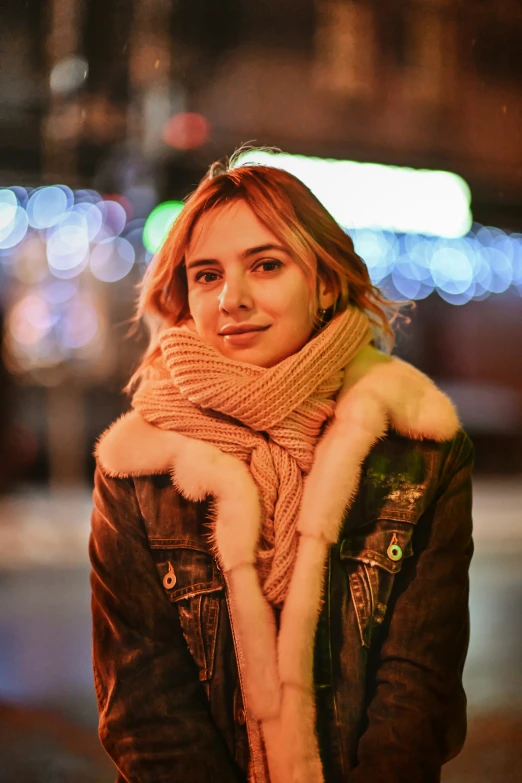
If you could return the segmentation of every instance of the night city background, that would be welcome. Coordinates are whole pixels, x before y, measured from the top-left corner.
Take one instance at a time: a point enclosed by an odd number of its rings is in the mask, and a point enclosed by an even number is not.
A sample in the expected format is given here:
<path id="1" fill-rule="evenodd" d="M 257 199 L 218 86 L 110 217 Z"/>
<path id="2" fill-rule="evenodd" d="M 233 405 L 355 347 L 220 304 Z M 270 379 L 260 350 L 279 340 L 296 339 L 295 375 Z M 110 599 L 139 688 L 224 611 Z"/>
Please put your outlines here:
<path id="1" fill-rule="evenodd" d="M 453 400 L 476 449 L 474 499 L 476 552 L 471 571 L 471 641 L 465 676 L 469 705 L 469 734 L 462 754 L 444 768 L 444 783 L 506 783 L 517 780 L 522 760 L 522 582 L 522 116 L 522 5 L 519 0 L 259 0 L 3 0 L 0 11 L 0 608 L 0 783 L 106 783 L 115 775 L 96 737 L 97 717 L 92 679 L 87 547 L 94 440 L 130 404 L 122 391 L 145 345 L 145 334 L 131 329 L 138 282 L 176 214 L 211 162 L 247 142 L 283 149 L 279 162 L 306 182 L 351 235 L 375 282 L 392 299 L 414 301 L 397 333 L 396 354 L 427 373 Z"/>

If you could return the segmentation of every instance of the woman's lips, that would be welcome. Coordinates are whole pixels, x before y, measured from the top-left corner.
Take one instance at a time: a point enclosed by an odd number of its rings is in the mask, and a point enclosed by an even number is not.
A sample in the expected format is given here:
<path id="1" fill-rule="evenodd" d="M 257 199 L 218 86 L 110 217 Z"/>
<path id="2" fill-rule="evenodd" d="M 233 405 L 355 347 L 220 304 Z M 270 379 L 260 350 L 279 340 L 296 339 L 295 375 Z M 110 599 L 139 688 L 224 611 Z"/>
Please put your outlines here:
<path id="1" fill-rule="evenodd" d="M 247 345 L 259 338 L 259 336 L 266 332 L 271 327 L 264 327 L 266 328 L 248 331 L 232 333 L 223 335 L 221 335 L 227 344 L 228 345 L 238 346 Z"/>

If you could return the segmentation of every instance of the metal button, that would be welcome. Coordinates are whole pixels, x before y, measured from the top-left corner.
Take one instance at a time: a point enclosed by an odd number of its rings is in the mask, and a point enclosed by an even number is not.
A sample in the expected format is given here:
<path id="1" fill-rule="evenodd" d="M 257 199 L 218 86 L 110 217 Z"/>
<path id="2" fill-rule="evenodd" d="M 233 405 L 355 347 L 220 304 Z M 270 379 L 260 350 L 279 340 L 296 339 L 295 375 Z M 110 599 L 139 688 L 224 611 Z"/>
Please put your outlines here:
<path id="1" fill-rule="evenodd" d="M 389 546 L 387 550 L 387 554 L 389 558 L 393 561 L 398 561 L 402 558 L 403 554 L 402 550 L 399 544 L 398 545 L 398 540 L 396 534 L 394 533 L 391 541 Z"/>
<path id="2" fill-rule="evenodd" d="M 168 562 L 169 572 L 164 576 L 163 581 L 163 586 L 167 589 L 172 589 L 176 584 L 177 579 L 172 565 L 170 561 Z"/>

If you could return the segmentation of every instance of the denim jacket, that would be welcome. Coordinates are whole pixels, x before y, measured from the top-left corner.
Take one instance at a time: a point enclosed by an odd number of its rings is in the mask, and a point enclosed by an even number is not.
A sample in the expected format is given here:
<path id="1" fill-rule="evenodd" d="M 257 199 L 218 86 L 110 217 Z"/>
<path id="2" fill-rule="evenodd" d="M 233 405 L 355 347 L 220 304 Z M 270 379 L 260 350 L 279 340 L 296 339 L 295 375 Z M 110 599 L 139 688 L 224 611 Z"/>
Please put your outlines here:
<path id="1" fill-rule="evenodd" d="M 462 685 L 462 672 L 468 644 L 468 571 L 473 549 L 471 534 L 471 474 L 473 449 L 470 440 L 461 430 L 451 441 L 412 440 L 391 431 L 372 448 L 363 465 L 359 487 L 336 543 L 330 549 L 324 584 L 324 597 L 315 640 L 314 672 L 318 738 L 326 783 L 433 783 L 440 780 L 441 765 L 459 752 L 466 732 L 466 701 Z M 225 579 L 210 551 L 208 502 L 188 501 L 176 490 L 168 473 L 130 478 L 111 478 L 96 468 L 91 540 L 94 679 L 100 714 L 100 739 L 117 767 L 119 783 L 227 783 L 247 781 L 251 754 L 228 607 Z"/>

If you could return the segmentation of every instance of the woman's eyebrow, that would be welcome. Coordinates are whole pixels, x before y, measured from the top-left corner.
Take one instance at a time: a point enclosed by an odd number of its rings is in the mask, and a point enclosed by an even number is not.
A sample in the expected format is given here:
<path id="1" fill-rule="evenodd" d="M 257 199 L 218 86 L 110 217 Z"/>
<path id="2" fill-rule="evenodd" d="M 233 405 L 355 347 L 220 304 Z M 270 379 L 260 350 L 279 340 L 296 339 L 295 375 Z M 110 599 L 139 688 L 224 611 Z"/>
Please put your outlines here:
<path id="1" fill-rule="evenodd" d="M 272 250 L 288 253 L 289 251 L 283 246 L 271 243 L 266 244 L 246 249 L 241 253 L 241 257 L 245 259 L 254 255 Z M 206 259 L 197 259 L 189 261 L 186 266 L 187 270 L 197 267 L 206 266 L 204 265 L 220 264 L 217 259 L 208 258 Z"/>
<path id="2" fill-rule="evenodd" d="M 199 259 L 188 262 L 186 265 L 186 270 L 198 267 L 209 265 L 219 265 L 219 261 L 216 259 Z"/>
<path id="3" fill-rule="evenodd" d="M 243 258 L 246 258 L 259 253 L 268 251 L 275 250 L 283 252 L 288 253 L 288 249 L 283 246 L 271 243 L 258 246 L 246 250 L 241 254 Z"/>

